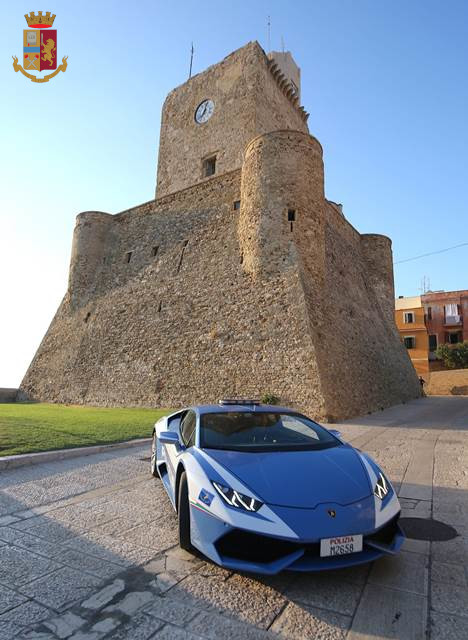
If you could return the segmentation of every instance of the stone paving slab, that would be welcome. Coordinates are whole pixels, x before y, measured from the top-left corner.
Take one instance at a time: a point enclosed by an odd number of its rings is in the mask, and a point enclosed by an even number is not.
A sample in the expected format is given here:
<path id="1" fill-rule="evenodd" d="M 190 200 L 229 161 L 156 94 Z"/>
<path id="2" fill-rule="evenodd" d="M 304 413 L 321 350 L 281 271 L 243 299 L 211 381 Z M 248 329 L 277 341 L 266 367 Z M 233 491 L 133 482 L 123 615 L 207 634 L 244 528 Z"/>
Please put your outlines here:
<path id="1" fill-rule="evenodd" d="M 9 610 L 27 601 L 26 597 L 4 586 L 0 585 L 0 614 Z"/>
<path id="2" fill-rule="evenodd" d="M 428 575 L 429 561 L 427 556 L 402 551 L 395 557 L 383 558 L 374 563 L 369 578 L 368 583 L 427 596 L 428 590 Z"/>
<path id="3" fill-rule="evenodd" d="M 427 601 L 424 596 L 387 588 L 377 585 L 367 585 L 353 621 L 352 628 L 348 636 L 349 640 L 374 640 L 376 636 L 380 638 L 398 638 L 398 640 L 420 640 L 425 637 L 427 618 Z"/>
<path id="4" fill-rule="evenodd" d="M 0 549 L 0 583 L 14 587 L 20 586 L 40 577 L 51 573 L 61 567 L 61 565 L 49 559 L 30 552 L 24 549 L 10 546 L 5 546 Z"/>
<path id="5" fill-rule="evenodd" d="M 64 610 L 80 599 L 89 594 L 100 584 L 100 580 L 88 574 L 64 567 L 60 569 L 53 574 L 33 581 L 19 588 L 19 592 L 24 595 L 35 599 L 42 604 L 58 611 Z"/>
<path id="6" fill-rule="evenodd" d="M 245 575 L 228 571 L 177 548 L 177 521 L 161 484 L 148 474 L 148 447 L 134 448 L 0 472 L 0 640 L 28 639 L 115 640 L 221 640 L 229 638 L 247 640 L 324 638 L 329 639 L 420 640 L 431 630 L 431 640 L 467 638 L 468 581 L 468 398 L 446 399 L 428 398 L 336 426 L 346 439 L 370 452 L 383 466 L 400 494 L 404 517 L 437 518 L 455 527 L 458 535 L 450 541 L 407 540 L 400 555 L 348 570 L 309 574 L 282 573 L 276 576 Z"/>

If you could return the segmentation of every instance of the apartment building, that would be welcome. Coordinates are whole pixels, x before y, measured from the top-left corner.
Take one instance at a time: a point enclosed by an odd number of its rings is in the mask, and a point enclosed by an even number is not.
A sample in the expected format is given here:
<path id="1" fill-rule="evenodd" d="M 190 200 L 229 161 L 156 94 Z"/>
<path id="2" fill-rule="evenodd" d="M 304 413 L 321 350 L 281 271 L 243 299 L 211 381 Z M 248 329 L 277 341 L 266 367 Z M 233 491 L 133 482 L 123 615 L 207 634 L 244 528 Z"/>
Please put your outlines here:
<path id="1" fill-rule="evenodd" d="M 441 362 L 435 358 L 435 351 L 440 344 L 455 344 L 468 339 L 468 290 L 447 292 L 443 291 L 428 292 L 421 296 L 405 297 L 399 297 L 395 302 L 395 322 L 417 373 L 421 375 L 430 371 L 443 369 Z"/>

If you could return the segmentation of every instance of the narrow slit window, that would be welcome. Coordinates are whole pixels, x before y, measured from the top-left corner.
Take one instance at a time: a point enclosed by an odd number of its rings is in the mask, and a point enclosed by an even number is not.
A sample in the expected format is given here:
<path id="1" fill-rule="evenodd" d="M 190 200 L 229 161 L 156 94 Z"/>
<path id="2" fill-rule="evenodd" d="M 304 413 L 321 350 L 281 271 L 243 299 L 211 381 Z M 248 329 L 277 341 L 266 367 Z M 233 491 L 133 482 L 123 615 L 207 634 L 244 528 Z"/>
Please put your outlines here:
<path id="1" fill-rule="evenodd" d="M 188 240 L 186 240 L 183 242 L 183 246 L 182 248 L 178 265 L 177 269 L 177 273 L 179 273 L 183 262 L 184 254 L 186 248 L 188 244 Z"/>
<path id="2" fill-rule="evenodd" d="M 151 253 L 152 257 L 156 257 L 158 253 L 159 247 L 160 246 L 154 246 L 152 249 Z"/>
<path id="3" fill-rule="evenodd" d="M 161 312 L 162 308 L 162 301 L 160 301 L 158 307 L 158 312 Z"/>
<path id="4" fill-rule="evenodd" d="M 125 260 L 127 264 L 130 263 L 130 262 L 132 258 L 132 251 L 130 251 L 126 253 Z"/>
<path id="5" fill-rule="evenodd" d="M 293 227 L 296 217 L 296 211 L 293 209 L 288 209 L 288 221 L 290 224 L 290 229 L 291 233 L 293 231 Z"/>
<path id="6" fill-rule="evenodd" d="M 216 156 L 212 156 L 212 157 L 205 159 L 203 163 L 203 175 L 204 177 L 208 177 L 214 175 L 216 171 Z"/>
<path id="7" fill-rule="evenodd" d="M 239 210 L 240 208 L 240 200 L 236 200 L 238 201 L 234 201 L 233 205 L 233 209 L 235 210 Z"/>

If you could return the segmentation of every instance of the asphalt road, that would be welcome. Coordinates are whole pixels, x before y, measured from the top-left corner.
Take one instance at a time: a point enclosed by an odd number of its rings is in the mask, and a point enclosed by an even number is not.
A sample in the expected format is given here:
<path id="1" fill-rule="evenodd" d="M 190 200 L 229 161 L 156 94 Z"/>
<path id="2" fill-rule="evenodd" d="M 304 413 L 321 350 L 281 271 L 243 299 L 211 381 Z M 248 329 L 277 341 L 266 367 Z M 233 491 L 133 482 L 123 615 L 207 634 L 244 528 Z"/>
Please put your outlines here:
<path id="1" fill-rule="evenodd" d="M 17 638 L 91 640 L 104 638 L 136 640 L 255 639 L 260 638 L 323 639 L 468 639 L 468 397 L 429 397 L 336 426 L 347 440 L 371 454 L 383 465 L 400 495 L 404 517 L 433 518 L 455 527 L 457 536 L 447 541 L 408 540 L 397 558 L 385 559 L 356 569 L 314 574 L 285 573 L 269 578 L 231 573 L 179 550 L 176 544 L 176 519 L 160 483 L 149 475 L 149 449 L 136 448 L 0 472 L 0 640 Z"/>

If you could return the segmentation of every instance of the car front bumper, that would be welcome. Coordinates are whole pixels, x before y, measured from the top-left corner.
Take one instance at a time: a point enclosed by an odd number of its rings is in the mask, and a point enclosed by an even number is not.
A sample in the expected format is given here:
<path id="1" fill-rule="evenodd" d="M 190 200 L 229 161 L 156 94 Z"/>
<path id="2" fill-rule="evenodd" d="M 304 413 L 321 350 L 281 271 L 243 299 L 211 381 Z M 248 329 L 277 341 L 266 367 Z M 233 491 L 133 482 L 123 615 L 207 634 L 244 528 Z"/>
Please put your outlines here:
<path id="1" fill-rule="evenodd" d="M 300 571 L 304 572 L 337 569 L 370 562 L 386 555 L 394 555 L 399 551 L 405 539 L 404 534 L 398 523 L 399 512 L 380 527 L 363 534 L 363 551 L 337 556 L 320 556 L 320 540 L 292 540 L 259 533 L 227 525 L 203 510 L 192 508 L 191 512 L 192 532 L 192 544 L 216 563 L 228 569 L 265 574 L 275 574 L 283 570 Z"/>

